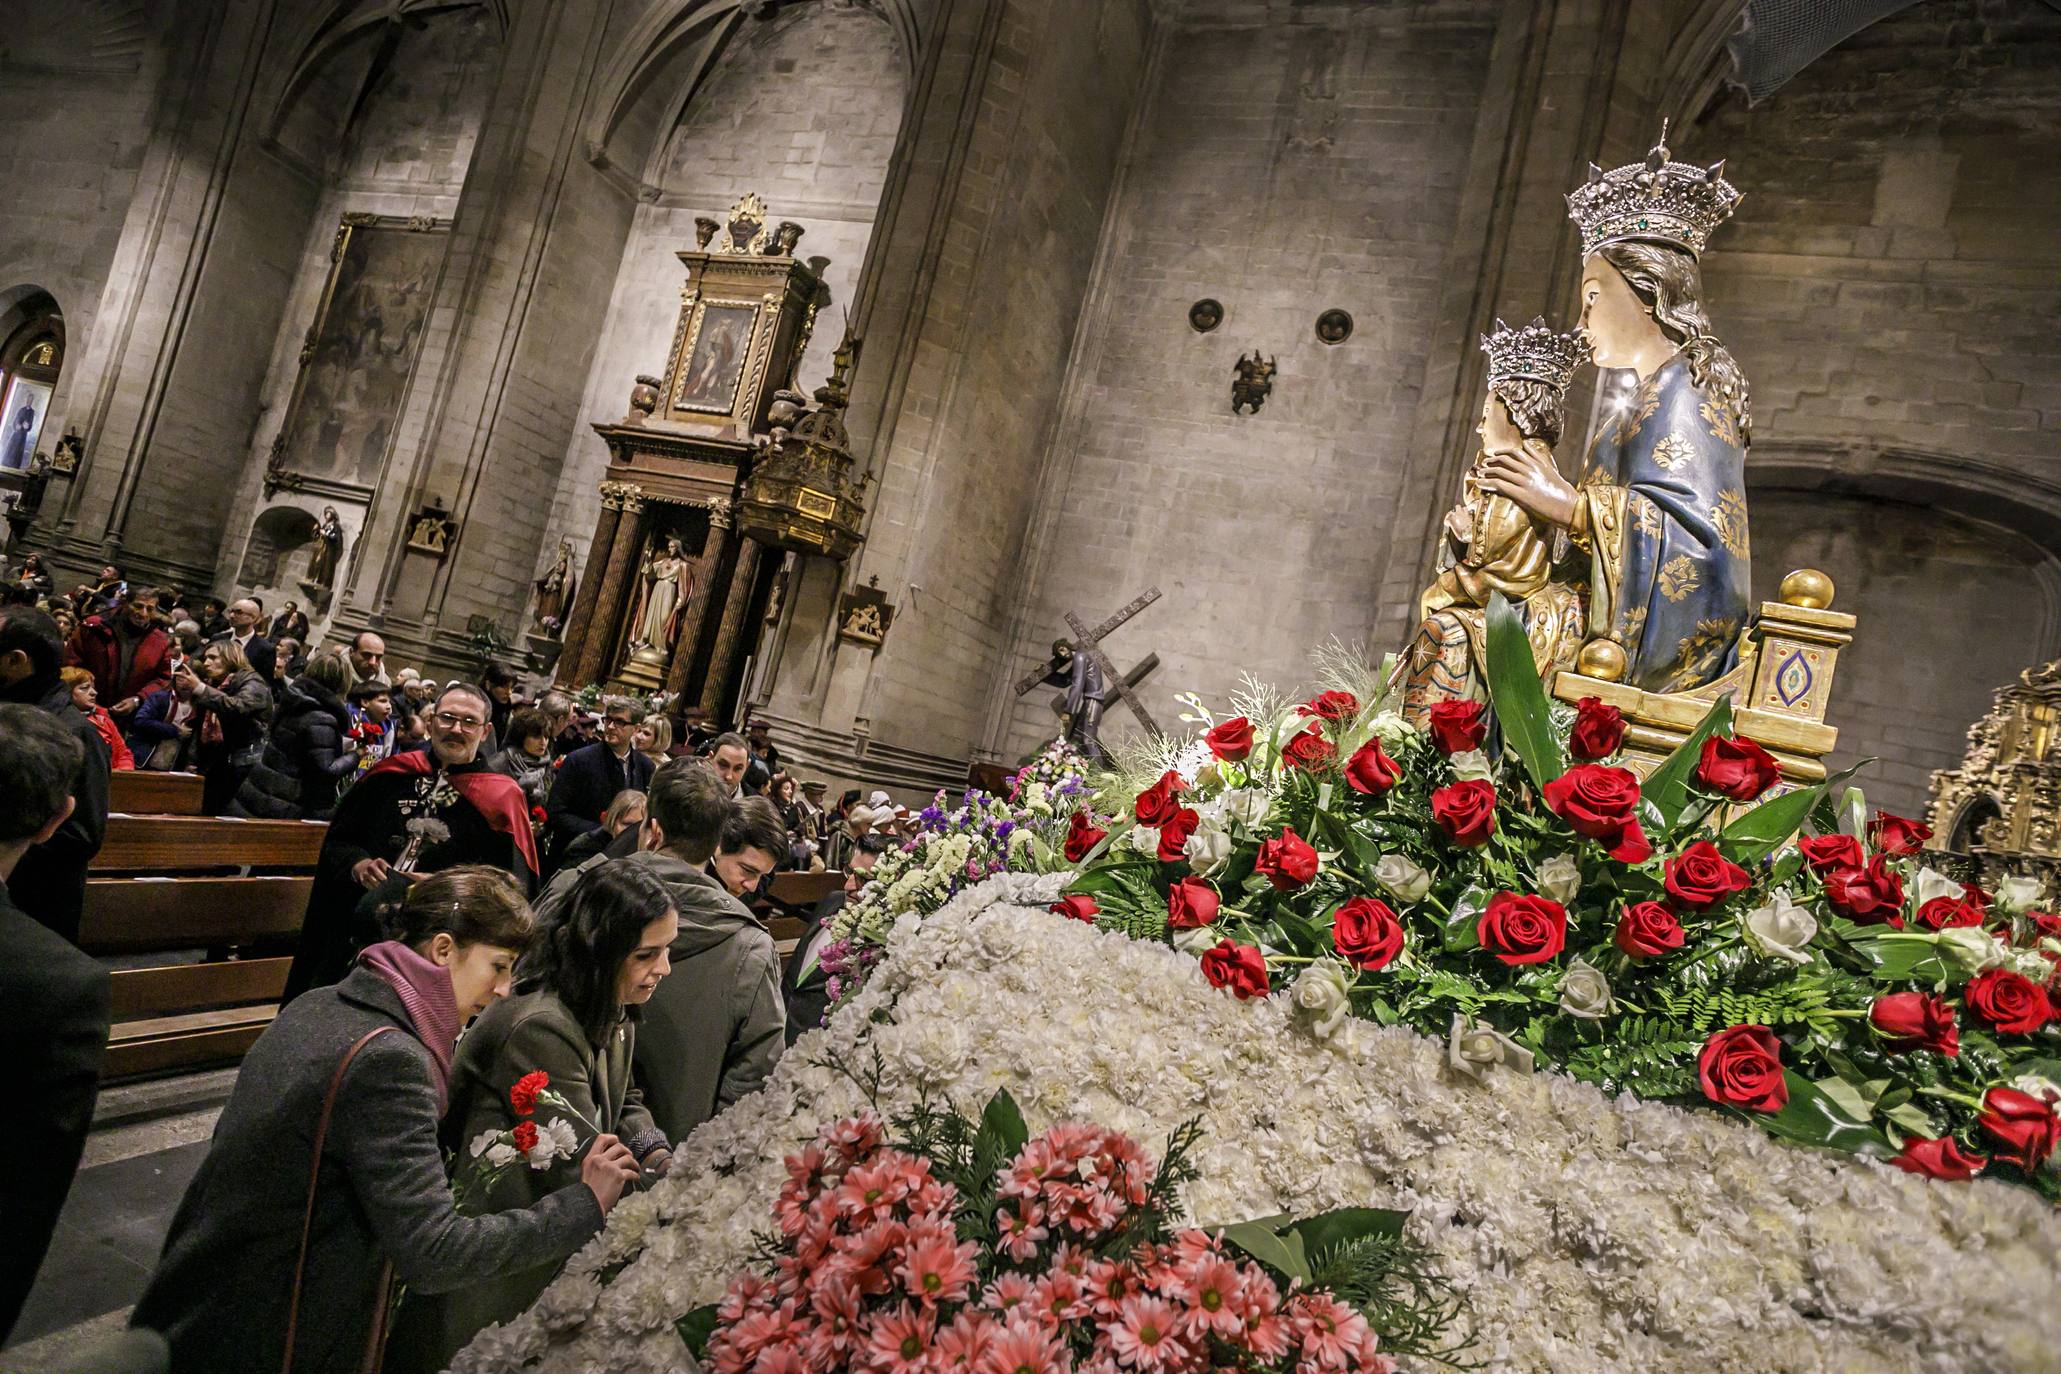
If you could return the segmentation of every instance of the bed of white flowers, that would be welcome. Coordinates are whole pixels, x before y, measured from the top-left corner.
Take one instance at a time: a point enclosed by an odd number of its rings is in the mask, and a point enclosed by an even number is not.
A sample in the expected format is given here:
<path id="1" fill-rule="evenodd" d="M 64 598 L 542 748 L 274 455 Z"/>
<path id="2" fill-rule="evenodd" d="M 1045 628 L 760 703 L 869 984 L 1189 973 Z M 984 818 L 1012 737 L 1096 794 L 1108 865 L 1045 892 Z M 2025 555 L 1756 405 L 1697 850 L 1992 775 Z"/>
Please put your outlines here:
<path id="1" fill-rule="evenodd" d="M 1242 1002 L 1207 985 L 1192 956 L 1048 914 L 1067 875 L 1001 874 L 895 931 L 885 963 L 828 1025 L 793 1046 L 766 1088 L 699 1129 L 676 1154 L 668 1180 L 615 1208 L 608 1225 L 520 1321 L 482 1334 L 454 1365 L 456 1373 L 690 1370 L 674 1320 L 716 1297 L 750 1253 L 783 1176 L 782 1156 L 865 1101 L 853 1070 L 893 1109 L 925 1090 L 974 1108 L 1006 1085 L 1035 1128 L 1074 1115 L 1154 1141 L 1196 1114 L 1206 1131 L 1187 1211 L 1203 1224 L 1361 1204 L 1415 1209 L 1411 1224 L 1468 1299 L 1487 1367 L 1523 1371 L 1839 1371 L 2053 1371 L 2061 1357 L 2061 1219 L 2030 1190 L 1986 1181 L 1941 1185 L 1862 1159 L 1788 1146 L 1714 1114 L 1619 1098 L 1555 1073 L 1455 1074 L 1452 1048 L 1414 1033 L 1337 1015 L 1321 995 Z"/>

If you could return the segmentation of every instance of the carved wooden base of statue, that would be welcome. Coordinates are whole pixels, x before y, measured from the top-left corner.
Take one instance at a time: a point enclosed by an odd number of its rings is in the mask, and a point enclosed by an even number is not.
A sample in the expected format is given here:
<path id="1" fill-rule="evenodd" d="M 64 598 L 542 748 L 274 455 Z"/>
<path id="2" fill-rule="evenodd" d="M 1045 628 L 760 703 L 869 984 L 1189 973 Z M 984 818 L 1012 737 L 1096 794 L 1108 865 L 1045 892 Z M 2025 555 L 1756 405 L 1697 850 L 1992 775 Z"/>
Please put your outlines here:
<path id="1" fill-rule="evenodd" d="M 1965 876 L 1991 888 L 2011 874 L 2029 873 L 2050 880 L 2061 877 L 2061 660 L 2023 671 L 2017 680 L 1996 692 L 1992 710 L 1969 727 L 1965 756 L 1959 768 L 1933 772 L 1928 815 L 1936 847 L 1970 858 L 1972 868 Z"/>
<path id="2" fill-rule="evenodd" d="M 1653 693 L 1616 681 L 1625 661 L 1621 647 L 1608 640 L 1591 640 L 1581 650 L 1575 671 L 1556 674 L 1552 695 L 1570 704 L 1591 696 L 1618 708 L 1627 722 L 1624 765 L 1644 777 L 1686 738 L 1720 696 L 1733 695 L 1735 732 L 1762 744 L 1777 760 L 1788 783 L 1811 784 L 1826 778 L 1823 760 L 1837 744 L 1837 729 L 1825 723 L 1839 652 L 1851 641 L 1856 617 L 1829 609 L 1834 586 L 1824 573 L 1809 569 L 1792 572 L 1781 584 L 1779 601 L 1761 603 L 1757 621 L 1746 637 L 1736 668 L 1711 682 L 1680 693 Z"/>

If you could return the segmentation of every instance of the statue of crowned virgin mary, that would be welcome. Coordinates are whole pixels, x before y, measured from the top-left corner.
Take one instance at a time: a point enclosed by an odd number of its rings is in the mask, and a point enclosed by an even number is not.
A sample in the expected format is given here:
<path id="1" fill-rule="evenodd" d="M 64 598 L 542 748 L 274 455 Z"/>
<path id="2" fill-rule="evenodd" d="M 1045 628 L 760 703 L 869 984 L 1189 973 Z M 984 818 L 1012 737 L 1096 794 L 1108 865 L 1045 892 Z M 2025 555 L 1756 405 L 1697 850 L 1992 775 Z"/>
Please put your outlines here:
<path id="1" fill-rule="evenodd" d="M 1484 699 L 1483 618 L 1490 594 L 1500 592 L 1520 609 L 1541 675 L 1583 664 L 1607 666 L 1615 679 L 1654 692 L 1681 692 L 1709 683 L 1733 666 L 1749 603 L 1749 547 L 1743 463 L 1750 433 L 1746 379 L 1715 333 L 1704 305 L 1699 260 L 1711 234 L 1736 208 L 1741 194 L 1722 177 L 1722 162 L 1707 167 L 1674 161 L 1663 140 L 1644 161 L 1605 172 L 1592 165 L 1588 182 L 1566 198 L 1583 248 L 1579 330 L 1557 335 L 1541 320 L 1516 331 L 1501 325 L 1481 342 L 1489 360 L 1479 450 L 1463 481 L 1461 500 L 1446 516 L 1438 576 L 1420 600 L 1420 623 L 1403 665 L 1406 714 L 1419 718 L 1441 700 Z M 1597 426 L 1578 482 L 1564 478 L 1556 458 L 1568 385 L 1583 359 L 1632 375 L 1633 388 Z"/>

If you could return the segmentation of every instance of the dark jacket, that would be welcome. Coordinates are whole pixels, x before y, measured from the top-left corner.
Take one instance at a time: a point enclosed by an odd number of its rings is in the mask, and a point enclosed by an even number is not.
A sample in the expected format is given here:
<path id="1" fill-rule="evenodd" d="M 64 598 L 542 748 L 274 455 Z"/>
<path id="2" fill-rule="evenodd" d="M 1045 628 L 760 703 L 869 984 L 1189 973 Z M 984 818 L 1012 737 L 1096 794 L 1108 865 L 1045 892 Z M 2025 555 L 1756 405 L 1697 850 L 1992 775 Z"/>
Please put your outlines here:
<path id="1" fill-rule="evenodd" d="M 269 625 L 269 637 L 275 645 L 281 638 L 291 638 L 306 646 L 310 632 L 310 622 L 304 612 L 296 611 L 290 614 L 283 613 L 274 617 Z"/>
<path id="2" fill-rule="evenodd" d="M 273 642 L 262 635 L 254 632 L 250 640 L 243 646 L 246 657 L 253 671 L 268 684 L 272 683 L 276 661 L 276 650 Z M 234 639 L 234 629 L 229 629 L 210 637 L 208 643 L 227 643 Z"/>
<path id="3" fill-rule="evenodd" d="M 804 1033 L 822 1026 L 830 1005 L 827 975 L 819 965 L 808 960 L 809 950 L 830 919 L 843 909 L 848 899 L 846 892 L 838 891 L 828 895 L 814 908 L 782 975 L 781 990 L 787 1021 L 785 1037 L 789 1046 Z"/>
<path id="4" fill-rule="evenodd" d="M 284 1331 L 309 1177 L 313 1134 L 334 1068 L 360 1035 L 383 1024 L 402 1030 L 372 1040 L 355 1058 L 339 1092 L 320 1166 L 293 1364 L 296 1374 L 350 1374 L 357 1370 L 370 1332 L 382 1259 L 394 1263 L 397 1280 L 416 1293 L 439 1293 L 544 1265 L 553 1269 L 598 1229 L 603 1218 L 593 1193 L 578 1182 L 540 1191 L 532 1207 L 466 1217 L 457 1213 L 438 1140 L 438 1105 L 431 1053 L 415 1036 L 396 992 L 377 974 L 358 967 L 341 983 L 303 997 L 282 1011 L 245 1058 L 234 1092 L 218 1121 L 211 1149 L 177 1210 L 156 1272 L 132 1316 L 132 1324 L 164 1332 L 173 1347 L 172 1374 L 277 1374 L 284 1357 Z"/>
<path id="5" fill-rule="evenodd" d="M 201 712 L 214 714 L 221 722 L 222 740 L 219 746 L 204 746 L 204 752 L 216 752 L 234 766 L 247 767 L 257 762 L 263 751 L 266 725 L 275 706 L 269 684 L 255 671 L 239 671 L 231 674 L 219 688 L 203 681 L 194 691 L 193 700 Z M 201 734 L 201 725 L 195 724 L 196 737 Z"/>
<path id="6" fill-rule="evenodd" d="M 585 832 L 599 828 L 602 815 L 621 789 L 645 790 L 655 769 L 651 759 L 634 749 L 619 764 L 606 743 L 596 742 L 569 753 L 558 765 L 547 803 L 550 828 L 556 844 L 561 847 Z"/>
<path id="7" fill-rule="evenodd" d="M 176 754 L 164 767 L 176 772 L 191 767 L 192 739 L 180 740 L 178 728 L 170 721 L 178 700 L 169 687 L 143 696 L 128 728 L 127 742 L 138 768 L 152 768 L 152 758 L 159 746 L 169 740 L 181 741 Z"/>
<path id="8" fill-rule="evenodd" d="M 356 768 L 357 755 L 343 750 L 343 737 L 350 724 L 349 710 L 340 696 L 305 675 L 282 687 L 269 736 L 260 760 L 244 778 L 230 811 L 231 815 L 275 819 L 327 819 L 335 809 L 339 782 Z"/>
<path id="9" fill-rule="evenodd" d="M 14 906 L 0 888 L 0 1037 L 9 1048 L 12 1139 L 9 1165 L 0 1172 L 0 1342 L 4 1342 L 31 1289 L 74 1176 L 94 1107 L 98 1074 L 110 1027 L 110 975 L 96 962 Z"/>
<path id="10" fill-rule="evenodd" d="M 20 861 L 6 886 L 15 903 L 44 925 L 76 943 L 81 920 L 87 870 L 104 839 L 109 808 L 110 753 L 92 719 L 75 709 L 70 690 L 54 673 L 47 679 L 28 678 L 0 691 L 0 700 L 37 706 L 56 717 L 83 745 L 83 755 L 72 785 L 74 811 L 48 842 L 32 847 Z"/>
<path id="11" fill-rule="evenodd" d="M 98 615 L 88 617 L 73 633 L 66 649 L 67 660 L 92 674 L 101 705 L 111 707 L 130 697 L 139 697 L 170 686 L 173 641 L 162 627 L 152 626 L 137 639 L 126 676 L 120 672 L 121 649 L 117 629 L 108 616 Z"/>

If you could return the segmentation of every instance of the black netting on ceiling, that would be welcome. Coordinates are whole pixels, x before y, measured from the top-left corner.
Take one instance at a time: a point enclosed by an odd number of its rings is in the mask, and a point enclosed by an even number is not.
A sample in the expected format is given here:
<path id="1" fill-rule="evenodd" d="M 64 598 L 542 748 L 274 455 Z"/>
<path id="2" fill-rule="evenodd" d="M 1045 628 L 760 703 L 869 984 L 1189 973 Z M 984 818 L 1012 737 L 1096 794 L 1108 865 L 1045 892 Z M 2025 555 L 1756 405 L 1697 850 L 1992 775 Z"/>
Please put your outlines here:
<path id="1" fill-rule="evenodd" d="M 1735 78 L 1755 103 L 1773 93 L 1809 63 L 1864 28 L 1912 5 L 1916 0 L 1749 0 L 1742 31 L 1730 41 Z"/>

